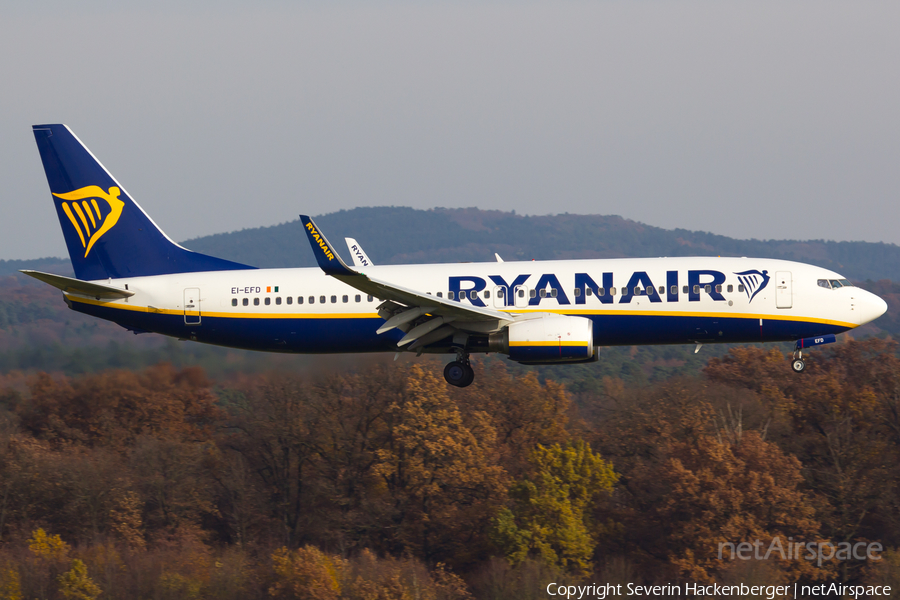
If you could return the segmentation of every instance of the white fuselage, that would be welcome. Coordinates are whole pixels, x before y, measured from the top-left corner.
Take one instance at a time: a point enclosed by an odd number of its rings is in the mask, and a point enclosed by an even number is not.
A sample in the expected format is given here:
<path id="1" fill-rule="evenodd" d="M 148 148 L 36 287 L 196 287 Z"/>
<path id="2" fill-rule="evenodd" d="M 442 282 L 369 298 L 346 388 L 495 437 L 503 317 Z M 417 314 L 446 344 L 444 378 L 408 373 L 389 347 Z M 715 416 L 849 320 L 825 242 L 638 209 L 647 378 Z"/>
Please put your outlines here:
<path id="1" fill-rule="evenodd" d="M 838 273 L 802 263 L 769 259 L 689 257 L 681 258 L 582 260 L 375 266 L 359 269 L 365 274 L 394 284 L 469 305 L 484 306 L 515 315 L 535 312 L 587 317 L 594 321 L 594 345 L 738 342 L 791 340 L 849 330 L 880 316 L 887 307 L 880 298 L 859 288 L 820 283 L 845 281 Z M 187 273 L 100 281 L 135 292 L 129 299 L 101 300 L 66 294 L 74 309 L 118 322 L 128 328 L 235 347 L 292 352 L 395 351 L 399 332 L 380 335 L 374 333 L 383 320 L 376 312 L 381 300 L 362 293 L 313 267 Z"/>

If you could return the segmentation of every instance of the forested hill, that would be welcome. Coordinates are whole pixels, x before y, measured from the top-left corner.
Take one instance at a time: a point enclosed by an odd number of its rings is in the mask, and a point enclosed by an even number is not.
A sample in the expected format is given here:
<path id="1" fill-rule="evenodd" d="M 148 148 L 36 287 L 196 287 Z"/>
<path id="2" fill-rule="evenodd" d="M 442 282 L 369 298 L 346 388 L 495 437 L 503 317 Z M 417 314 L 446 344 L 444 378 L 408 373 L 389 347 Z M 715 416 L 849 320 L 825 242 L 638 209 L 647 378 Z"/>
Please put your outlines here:
<path id="1" fill-rule="evenodd" d="M 446 209 L 418 210 L 402 207 L 370 207 L 332 213 L 315 218 L 330 240 L 347 257 L 344 236 L 356 238 L 376 264 L 429 263 L 457 261 L 491 261 L 495 252 L 506 260 L 637 257 L 708 255 L 767 257 L 801 261 L 833 269 L 854 280 L 900 279 L 900 246 L 882 243 L 815 241 L 738 240 L 711 233 L 653 227 L 615 216 L 562 214 L 550 216 L 521 216 L 514 213 L 473 209 Z M 298 220 L 280 225 L 198 238 L 183 244 L 193 250 L 262 267 L 311 266 L 316 264 Z"/>
<path id="2" fill-rule="evenodd" d="M 709 233 L 679 229 L 669 230 L 650 226 L 614 216 L 562 214 L 549 216 L 523 216 L 507 212 L 478 210 L 474 208 L 418 210 L 404 207 L 366 207 L 316 217 L 317 222 L 346 257 L 342 237 L 356 237 L 375 264 L 429 263 L 464 261 L 491 261 L 495 252 L 506 260 L 513 260 L 707 255 L 767 257 L 801 261 L 830 268 L 856 281 L 887 279 L 900 280 L 900 246 L 885 243 L 775 240 L 739 240 Z M 197 238 L 182 243 L 192 250 L 260 267 L 314 266 L 314 259 L 298 220 L 283 224 Z M 53 266 L 56 273 L 69 268 L 66 260 L 40 259 L 32 261 L 0 261 L 0 275 L 10 274 L 20 269 Z"/>

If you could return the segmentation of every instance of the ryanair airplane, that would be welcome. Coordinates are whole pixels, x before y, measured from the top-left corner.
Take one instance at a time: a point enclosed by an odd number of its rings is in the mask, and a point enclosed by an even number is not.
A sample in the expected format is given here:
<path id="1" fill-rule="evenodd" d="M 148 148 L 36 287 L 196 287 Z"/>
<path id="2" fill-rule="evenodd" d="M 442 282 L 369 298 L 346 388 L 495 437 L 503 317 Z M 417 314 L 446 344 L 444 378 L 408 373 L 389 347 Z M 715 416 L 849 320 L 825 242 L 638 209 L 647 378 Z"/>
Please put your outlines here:
<path id="1" fill-rule="evenodd" d="M 464 388 L 474 380 L 469 354 L 497 352 L 525 365 L 596 362 L 596 346 L 618 345 L 735 343 L 795 341 L 792 369 L 802 372 L 804 348 L 835 341 L 835 335 L 876 319 L 888 309 L 884 300 L 859 288 L 835 272 L 801 263 L 767 259 L 710 257 L 502 262 L 415 265 L 375 266 L 356 241 L 348 238 L 353 264 L 348 266 L 310 217 L 300 216 L 319 268 L 261 269 L 193 252 L 171 241 L 65 124 L 34 125 L 33 129 L 76 277 L 22 271 L 61 290 L 70 309 L 115 322 L 136 333 L 150 332 L 222 346 L 286 353 L 409 352 L 455 354 L 443 373 L 448 383 Z"/>

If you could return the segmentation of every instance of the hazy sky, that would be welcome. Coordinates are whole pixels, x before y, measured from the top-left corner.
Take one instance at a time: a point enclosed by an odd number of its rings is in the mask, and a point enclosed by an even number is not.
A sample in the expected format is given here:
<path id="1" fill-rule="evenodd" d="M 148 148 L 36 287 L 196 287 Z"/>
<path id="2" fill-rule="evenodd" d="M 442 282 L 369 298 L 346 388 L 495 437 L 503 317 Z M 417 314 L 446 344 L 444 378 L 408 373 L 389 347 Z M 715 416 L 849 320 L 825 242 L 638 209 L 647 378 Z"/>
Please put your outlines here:
<path id="1" fill-rule="evenodd" d="M 684 227 L 744 238 L 811 238 L 900 242 L 900 2 L 759 1 L 419 2 L 383 1 L 355 2 L 153 2 L 136 9 L 126 2 L 5 2 L 0 5 L 0 259 L 64 255 L 66 250 L 30 128 L 31 124 L 66 122 L 173 240 L 294 220 L 299 212 L 320 214 L 357 206 L 476 207 L 532 214 L 578 213 L 613 214 L 667 228 Z"/>

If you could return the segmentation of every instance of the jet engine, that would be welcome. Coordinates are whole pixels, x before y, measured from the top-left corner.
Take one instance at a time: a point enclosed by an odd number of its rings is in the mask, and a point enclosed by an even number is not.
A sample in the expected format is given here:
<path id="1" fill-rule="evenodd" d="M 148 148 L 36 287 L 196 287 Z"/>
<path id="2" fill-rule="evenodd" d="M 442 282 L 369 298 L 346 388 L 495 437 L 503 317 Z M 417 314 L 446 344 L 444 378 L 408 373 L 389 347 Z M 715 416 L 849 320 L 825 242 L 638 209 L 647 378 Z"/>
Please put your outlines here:
<path id="1" fill-rule="evenodd" d="M 592 321 L 586 318 L 557 315 L 545 315 L 537 318 L 514 322 L 502 331 L 489 335 L 489 347 L 491 351 L 507 354 L 511 360 L 528 364 L 549 363 L 586 362 L 594 360 Z"/>

